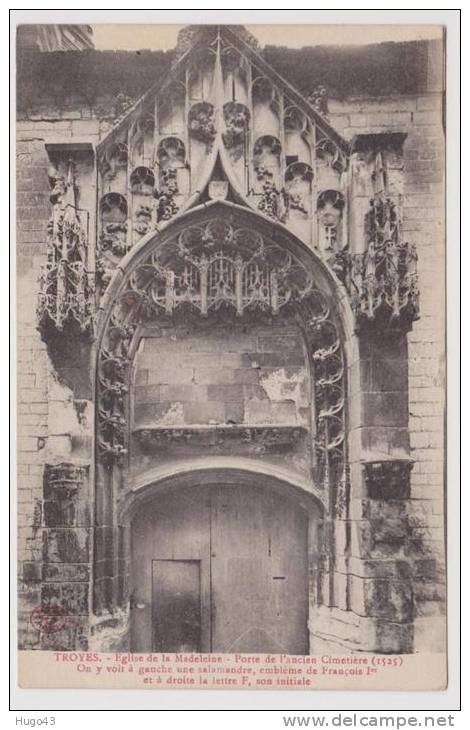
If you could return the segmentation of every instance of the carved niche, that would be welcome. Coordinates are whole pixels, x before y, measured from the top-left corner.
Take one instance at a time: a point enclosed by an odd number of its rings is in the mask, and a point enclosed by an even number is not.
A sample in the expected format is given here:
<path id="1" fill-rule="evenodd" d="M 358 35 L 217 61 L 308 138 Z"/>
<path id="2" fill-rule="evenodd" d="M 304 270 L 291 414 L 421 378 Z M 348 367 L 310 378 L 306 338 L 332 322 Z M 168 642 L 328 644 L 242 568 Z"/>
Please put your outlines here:
<path id="1" fill-rule="evenodd" d="M 318 238 L 320 251 L 325 255 L 330 255 L 341 249 L 342 241 L 342 222 L 343 212 L 345 205 L 345 199 L 343 194 L 336 190 L 324 190 L 318 195 L 317 202 Z"/>
<path id="2" fill-rule="evenodd" d="M 189 115 L 189 131 L 191 136 L 196 140 L 206 145 L 207 150 L 211 150 L 216 134 L 214 106 L 208 102 L 200 102 L 192 106 Z"/>
<path id="3" fill-rule="evenodd" d="M 101 230 L 99 235 L 96 268 L 97 283 L 103 288 L 107 286 L 117 263 L 128 250 L 128 206 L 126 198 L 122 194 L 115 192 L 109 192 L 102 197 L 99 207 L 99 221 Z"/>
<path id="4" fill-rule="evenodd" d="M 303 217 L 307 217 L 311 216 L 312 210 L 312 192 L 313 170 L 310 164 L 300 162 L 294 162 L 287 167 L 285 175 L 285 181 L 286 201 L 289 212 L 294 211 Z"/>
<path id="5" fill-rule="evenodd" d="M 275 220 L 283 220 L 285 216 L 285 204 L 284 195 L 281 184 L 280 172 L 281 168 L 281 153 L 282 149 L 280 141 L 276 137 L 269 135 L 264 135 L 256 140 L 253 150 L 253 159 L 256 183 L 255 190 L 259 195 L 258 206 L 259 210 Z"/>
<path id="6" fill-rule="evenodd" d="M 153 198 L 155 193 L 155 176 L 153 172 L 149 167 L 143 166 L 139 166 L 135 168 L 130 177 L 130 181 L 133 209 L 133 230 L 137 238 L 146 234 L 151 229 L 154 212 Z"/>

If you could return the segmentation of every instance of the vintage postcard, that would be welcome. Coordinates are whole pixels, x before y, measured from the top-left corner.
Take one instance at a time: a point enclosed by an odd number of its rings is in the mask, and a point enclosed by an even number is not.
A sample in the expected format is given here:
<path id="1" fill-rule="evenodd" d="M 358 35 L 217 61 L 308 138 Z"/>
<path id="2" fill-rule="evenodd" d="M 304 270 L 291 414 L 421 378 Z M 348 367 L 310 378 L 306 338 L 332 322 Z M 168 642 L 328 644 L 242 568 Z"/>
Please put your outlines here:
<path id="1" fill-rule="evenodd" d="M 445 34 L 442 26 L 30 25 L 17 27 L 18 557 L 18 656 L 20 688 L 40 688 L 437 690 L 446 688 L 445 315 Z"/>

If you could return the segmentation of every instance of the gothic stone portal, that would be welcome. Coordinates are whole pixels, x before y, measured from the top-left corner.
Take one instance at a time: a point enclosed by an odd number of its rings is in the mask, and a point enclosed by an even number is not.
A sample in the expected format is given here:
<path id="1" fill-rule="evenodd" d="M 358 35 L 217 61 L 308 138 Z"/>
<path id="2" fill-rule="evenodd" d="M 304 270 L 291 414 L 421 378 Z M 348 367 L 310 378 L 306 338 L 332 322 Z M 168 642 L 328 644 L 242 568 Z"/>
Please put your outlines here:
<path id="1" fill-rule="evenodd" d="M 438 159 L 429 162 L 425 127 L 437 145 L 437 126 L 422 124 L 424 116 L 441 125 L 440 111 L 398 112 L 393 99 L 367 102 L 357 116 L 359 134 L 347 141 L 266 62 L 240 27 L 203 26 L 184 33 L 170 73 L 110 128 L 96 146 L 82 138 L 83 119 L 67 122 L 67 134 L 58 141 L 50 123 L 33 132 L 28 119 L 19 160 L 26 199 L 31 181 L 39 184 L 48 157 L 52 210 L 38 293 L 38 325 L 47 350 L 29 335 L 25 338 L 21 470 L 28 478 L 22 509 L 22 647 L 37 649 L 128 649 L 129 604 L 135 621 L 134 645 L 156 646 L 162 632 L 179 646 L 207 648 L 223 623 L 228 647 L 240 636 L 241 608 L 224 615 L 225 603 L 234 600 L 230 586 L 216 583 L 222 552 L 198 552 L 183 528 L 185 491 L 161 501 L 160 472 L 171 473 L 198 460 L 221 472 L 209 483 L 191 464 L 191 486 L 200 537 L 231 540 L 223 552 L 228 581 L 237 573 L 233 560 L 254 562 L 239 580 L 254 580 L 253 600 L 274 607 L 273 590 L 297 595 L 289 636 L 276 637 L 274 616 L 252 616 L 267 642 L 285 643 L 287 651 L 305 650 L 305 599 L 309 595 L 310 651 L 427 651 L 445 628 L 442 495 L 442 412 L 438 339 L 430 343 L 428 334 L 443 323 L 429 318 L 429 301 L 440 311 L 433 283 L 424 288 L 426 316 L 407 343 L 407 335 L 418 316 L 417 253 L 406 232 L 415 231 L 423 184 L 439 175 Z M 268 474 L 284 484 L 283 499 L 296 486 L 321 505 L 320 552 L 309 537 L 308 589 L 290 590 L 299 576 L 268 570 L 266 540 L 281 512 L 279 497 L 267 519 Z M 41 206 L 33 244 L 29 205 L 19 208 L 22 230 L 20 245 L 24 310 L 34 288 L 31 282 L 46 221 Z M 33 630 L 29 617 L 35 605 L 63 601 L 75 617 L 73 630 L 52 636 Z M 144 528 L 144 513 L 135 512 L 134 549 L 146 554 L 132 571 L 147 570 L 139 583 L 130 587 L 129 515 L 144 491 L 159 483 L 159 496 L 151 495 L 153 525 Z M 254 511 L 214 534 L 221 499 L 238 503 L 237 482 L 227 482 L 228 469 L 246 472 L 245 494 Z M 178 625 L 163 625 L 175 591 L 182 584 L 186 591 Z M 296 509 L 275 536 L 300 552 L 303 532 L 291 530 Z M 372 112 L 380 128 L 385 107 L 396 115 L 393 132 L 372 133 Z M 182 518 L 170 537 L 167 514 Z M 439 100 L 434 89 L 430 98 L 408 99 L 414 105 Z M 254 539 L 250 520 L 259 515 L 261 527 Z M 46 459 L 43 486 L 35 482 Z M 188 608 L 185 636 L 178 634 Z M 96 136 L 96 119 L 90 119 L 90 135 Z M 161 609 L 152 616 L 152 596 Z M 428 273 L 440 268 L 428 259 Z M 279 599 L 284 617 L 291 610 Z M 342 125 L 344 110 L 333 115 Z"/>
<path id="2" fill-rule="evenodd" d="M 269 488 L 243 485 L 218 485 L 204 486 L 195 484 L 160 495 L 137 512 L 132 523 L 132 579 L 133 585 L 131 650 L 138 652 L 248 652 L 308 654 L 307 513 L 292 499 Z"/>

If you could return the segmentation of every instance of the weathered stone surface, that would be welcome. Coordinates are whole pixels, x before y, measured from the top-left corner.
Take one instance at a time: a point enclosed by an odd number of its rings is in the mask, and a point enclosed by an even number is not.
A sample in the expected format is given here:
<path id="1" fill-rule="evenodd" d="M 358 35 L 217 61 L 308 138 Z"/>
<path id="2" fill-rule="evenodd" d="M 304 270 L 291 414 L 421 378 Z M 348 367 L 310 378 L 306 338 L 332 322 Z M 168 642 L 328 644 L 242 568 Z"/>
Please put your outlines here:
<path id="1" fill-rule="evenodd" d="M 412 622 L 414 613 L 413 604 L 413 592 L 410 580 L 403 581 L 377 578 L 371 579 L 351 576 L 351 609 L 360 616 L 369 616 L 393 622 Z"/>
<path id="2" fill-rule="evenodd" d="M 88 650 L 88 616 L 73 616 L 67 620 L 66 624 L 61 630 L 47 633 L 41 633 L 40 648 L 45 651 L 61 651 L 84 650 Z"/>
<path id="3" fill-rule="evenodd" d="M 408 580 L 413 578 L 413 565 L 411 561 L 404 559 L 383 559 L 379 560 L 351 558 L 350 563 L 350 568 L 353 574 L 364 577 L 377 578 L 384 578 L 398 580 Z"/>
<path id="4" fill-rule="evenodd" d="M 78 582 L 69 583 L 65 582 L 57 583 L 50 582 L 43 584 L 41 591 L 41 605 L 46 608 L 51 605 L 58 605 L 64 610 L 64 616 L 77 615 L 86 615 L 88 612 L 88 600 L 89 588 L 88 583 L 76 583 Z"/>
<path id="5" fill-rule="evenodd" d="M 379 462 L 371 462 L 364 464 L 364 478 L 368 496 L 373 499 L 391 499 L 395 500 L 408 499 L 410 492 L 410 473 L 412 468 L 412 464 L 408 459 L 402 460 L 390 460 Z"/>
<path id="6" fill-rule="evenodd" d="M 376 621 L 374 627 L 374 651 L 386 654 L 396 654 L 409 653 L 413 651 L 414 641 L 414 627 L 413 623 L 395 623 L 387 621 Z"/>
<path id="7" fill-rule="evenodd" d="M 135 389 L 134 421 L 136 425 L 165 424 L 169 422 L 195 424 L 222 424 L 232 420 L 243 423 L 304 423 L 309 396 L 308 378 L 302 334 L 289 324 L 279 324 L 268 327 L 254 327 L 250 335 L 245 334 L 246 326 L 234 324 L 229 327 L 230 338 L 227 339 L 227 327 L 214 326 L 209 330 L 196 335 L 182 328 L 176 329 L 171 339 L 165 331 L 160 339 L 145 338 L 136 359 L 135 381 L 140 383 Z M 178 368 L 174 370 L 168 368 L 169 358 L 178 363 Z"/>
<path id="8" fill-rule="evenodd" d="M 44 502 L 44 524 L 48 527 L 70 527 L 76 525 L 76 511 L 75 500 L 60 501 L 57 500 L 53 501 L 48 501 Z"/>
<path id="9" fill-rule="evenodd" d="M 36 562 L 24 562 L 23 565 L 23 581 L 26 583 L 36 583 L 41 581 L 41 564 Z"/>
<path id="10" fill-rule="evenodd" d="M 59 528 L 55 529 L 45 529 L 43 533 L 43 558 L 45 562 L 73 563 L 88 562 L 90 558 L 90 531 L 85 528 L 63 529 Z"/>
<path id="11" fill-rule="evenodd" d="M 42 580 L 49 582 L 75 582 L 73 581 L 88 583 L 90 576 L 90 566 L 85 563 L 79 564 L 57 563 L 50 563 L 42 565 Z"/>
<path id="12" fill-rule="evenodd" d="M 105 614 L 95 617 L 91 628 L 91 632 L 89 644 L 91 649 L 104 652 L 128 651 L 130 648 L 130 628 L 129 621 L 130 617 L 128 612 L 123 610 L 118 610 L 112 615 Z"/>
<path id="13" fill-rule="evenodd" d="M 353 522 L 351 530 L 352 538 L 352 544 L 351 551 L 354 556 L 363 559 L 369 558 L 375 559 L 406 558 L 410 544 L 410 532 L 406 520 L 386 518 L 368 520 Z"/>

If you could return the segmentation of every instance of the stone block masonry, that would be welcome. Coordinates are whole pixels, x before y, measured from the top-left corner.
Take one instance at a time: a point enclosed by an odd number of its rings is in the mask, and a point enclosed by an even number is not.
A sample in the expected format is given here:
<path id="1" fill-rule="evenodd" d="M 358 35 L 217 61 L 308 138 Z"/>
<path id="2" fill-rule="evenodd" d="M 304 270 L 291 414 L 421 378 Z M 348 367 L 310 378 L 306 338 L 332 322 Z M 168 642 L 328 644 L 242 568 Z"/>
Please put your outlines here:
<path id="1" fill-rule="evenodd" d="M 444 340 L 445 316 L 445 230 L 444 204 L 445 184 L 445 141 L 442 120 L 442 93 L 438 90 L 420 96 L 334 102 L 331 121 L 347 138 L 365 132 L 403 131 L 407 133 L 403 151 L 404 169 L 404 189 L 402 203 L 402 227 L 405 238 L 417 245 L 421 316 L 407 336 L 408 358 L 408 432 L 403 435 L 410 444 L 410 456 L 414 463 L 410 478 L 410 494 L 406 560 L 410 562 L 414 625 L 412 641 L 415 651 L 432 649 L 440 652 L 445 647 L 445 599 L 444 484 L 444 452 L 445 361 Z M 387 376 L 386 363 L 382 363 L 373 376 L 374 380 L 388 380 L 392 389 L 397 366 L 396 361 Z M 374 443 L 381 439 L 379 427 L 372 430 Z M 423 561 L 428 561 L 426 575 L 422 575 Z"/>
<path id="2" fill-rule="evenodd" d="M 184 327 L 154 329 L 143 334 L 134 362 L 133 370 L 132 405 L 134 438 L 132 468 L 139 473 L 164 460 L 195 458 L 202 456 L 241 456 L 266 460 L 273 465 L 288 466 L 306 477 L 311 449 L 311 387 L 306 346 L 297 324 L 280 320 L 264 325 L 233 323 L 225 325 L 208 324 L 204 332 L 189 331 Z M 175 428 L 179 436 L 170 439 L 163 435 Z M 217 431 L 210 433 L 211 427 L 217 427 Z"/>
<path id="3" fill-rule="evenodd" d="M 17 352 L 18 375 L 17 386 L 18 462 L 18 546 L 19 644 L 24 649 L 86 647 L 88 639 L 91 540 L 89 495 L 86 488 L 75 505 L 71 500 L 63 504 L 47 492 L 48 475 L 55 465 L 70 457 L 77 432 L 85 430 L 73 405 L 73 394 L 59 382 L 45 345 L 36 328 L 36 308 L 40 266 L 45 263 L 47 227 L 51 212 L 49 197 L 50 191 L 47 174 L 50 164 L 44 143 L 60 134 L 71 136 L 75 131 L 70 123 L 19 122 L 16 166 L 17 178 L 17 304 L 18 327 Z M 39 627 L 47 624 L 47 612 L 52 604 L 58 604 L 69 618 L 60 631 L 44 632 Z M 32 619 L 33 612 L 40 610 L 43 617 L 39 622 Z"/>
<path id="4" fill-rule="evenodd" d="M 134 427 L 198 425 L 309 425 L 310 390 L 305 348 L 298 328 L 280 323 L 262 327 L 250 327 L 247 335 L 245 325 L 215 326 L 201 336 L 183 329 L 160 330 L 159 337 L 149 337 L 142 340 L 134 365 L 135 376 Z"/>

